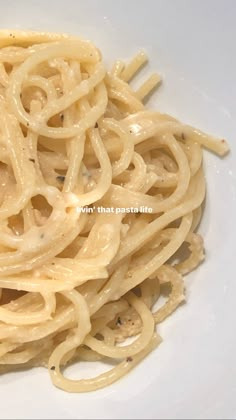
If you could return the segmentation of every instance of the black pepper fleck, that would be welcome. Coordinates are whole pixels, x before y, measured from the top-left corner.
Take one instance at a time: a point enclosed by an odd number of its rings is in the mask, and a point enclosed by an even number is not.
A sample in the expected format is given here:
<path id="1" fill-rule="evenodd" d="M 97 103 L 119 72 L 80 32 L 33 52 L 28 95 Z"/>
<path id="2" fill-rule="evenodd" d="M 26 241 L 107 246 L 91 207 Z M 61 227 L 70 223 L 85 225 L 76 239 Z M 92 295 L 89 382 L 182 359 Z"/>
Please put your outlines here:
<path id="1" fill-rule="evenodd" d="M 65 176 L 61 175 L 56 177 L 57 181 L 58 181 L 62 183 L 65 181 Z"/>
<path id="2" fill-rule="evenodd" d="M 55 366 L 51 366 L 50 370 L 54 371 L 55 370 Z"/>
<path id="3" fill-rule="evenodd" d="M 63 123 L 64 119 L 64 114 L 61 114 L 60 117 L 60 119 Z"/>
<path id="4" fill-rule="evenodd" d="M 96 128 L 98 128 L 98 124 L 96 122 L 95 127 Z"/>
<path id="5" fill-rule="evenodd" d="M 31 158 L 28 160 L 32 162 L 35 163 L 35 159 Z"/>
<path id="6" fill-rule="evenodd" d="M 127 357 L 126 361 L 128 362 L 132 362 L 133 360 L 133 358 L 131 357 Z"/>
<path id="7" fill-rule="evenodd" d="M 116 323 L 116 325 L 120 325 L 118 326 L 122 325 L 122 322 L 120 317 L 118 317 Z"/>

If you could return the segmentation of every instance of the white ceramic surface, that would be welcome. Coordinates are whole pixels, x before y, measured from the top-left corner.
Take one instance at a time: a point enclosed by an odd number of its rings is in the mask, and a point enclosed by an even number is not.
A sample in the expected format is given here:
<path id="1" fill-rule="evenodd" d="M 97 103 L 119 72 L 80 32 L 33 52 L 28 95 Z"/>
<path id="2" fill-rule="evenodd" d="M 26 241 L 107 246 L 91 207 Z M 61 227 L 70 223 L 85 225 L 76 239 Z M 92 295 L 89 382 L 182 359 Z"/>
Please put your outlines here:
<path id="1" fill-rule="evenodd" d="M 150 67 L 161 72 L 164 78 L 163 86 L 152 98 L 151 105 L 198 127 L 228 139 L 232 152 L 224 161 L 206 152 L 205 163 L 208 189 L 205 215 L 200 229 L 205 238 L 206 262 L 186 279 L 188 302 L 159 328 L 164 340 L 162 345 L 128 376 L 107 389 L 84 395 L 66 394 L 51 385 L 47 370 L 41 369 L 0 376 L 0 418 L 11 419 L 62 419 L 151 418 L 155 419 L 214 418 L 236 418 L 236 353 L 235 312 L 236 278 L 235 262 L 236 214 L 236 58 L 235 49 L 236 27 L 236 1 L 232 0 L 121 0 L 117 1 L 105 0 L 0 0 L 0 27 L 68 32 L 92 39 L 100 48 L 109 64 L 116 58 L 128 58 L 140 48 L 145 48 L 151 57 Z M 88 374 L 83 364 L 76 374 Z M 100 369 L 98 365 L 91 373 Z"/>

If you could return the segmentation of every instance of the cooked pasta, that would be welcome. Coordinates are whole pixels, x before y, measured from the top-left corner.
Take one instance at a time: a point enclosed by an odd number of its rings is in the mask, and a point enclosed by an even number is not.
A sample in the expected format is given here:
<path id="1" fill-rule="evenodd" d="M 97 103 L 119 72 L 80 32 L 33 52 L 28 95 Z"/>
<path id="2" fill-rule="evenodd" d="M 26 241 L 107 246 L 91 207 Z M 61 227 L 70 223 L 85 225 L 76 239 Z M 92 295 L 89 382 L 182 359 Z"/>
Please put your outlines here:
<path id="1" fill-rule="evenodd" d="M 65 35 L 3 31 L 0 34 L 0 362 L 2 370 L 15 369 L 20 366 L 48 366 L 53 385 L 70 392 L 87 392 L 109 385 L 127 373 L 161 342 L 156 326 L 174 311 L 185 299 L 184 275 L 196 268 L 204 258 L 203 240 L 196 230 L 200 220 L 205 194 L 205 183 L 202 166 L 202 146 L 222 156 L 228 152 L 227 143 L 206 134 L 167 115 L 147 109 L 143 102 L 160 82 L 159 74 L 150 76 L 135 92 L 129 83 L 148 59 L 142 51 L 128 65 L 118 60 L 109 72 L 105 69 L 100 51 L 90 42 Z M 67 364 L 82 361 L 108 360 L 115 362 L 110 370 L 94 378 L 73 380 L 66 377 L 63 371 Z M 168 292 L 164 305 L 154 306 Z"/>

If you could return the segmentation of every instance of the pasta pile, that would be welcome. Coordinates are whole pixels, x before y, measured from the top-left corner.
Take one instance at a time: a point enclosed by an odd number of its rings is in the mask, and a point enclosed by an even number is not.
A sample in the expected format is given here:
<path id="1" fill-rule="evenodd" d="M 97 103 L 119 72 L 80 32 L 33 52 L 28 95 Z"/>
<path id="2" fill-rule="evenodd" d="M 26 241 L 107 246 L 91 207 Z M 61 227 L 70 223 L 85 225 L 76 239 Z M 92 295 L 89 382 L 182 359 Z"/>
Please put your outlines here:
<path id="1" fill-rule="evenodd" d="M 202 167 L 202 145 L 222 156 L 229 150 L 227 144 L 178 121 L 168 115 L 146 109 L 143 101 L 160 82 L 159 75 L 153 75 L 135 92 L 128 83 L 148 59 L 142 51 L 128 65 L 118 60 L 110 71 L 106 72 L 100 51 L 90 42 L 63 35 L 2 31 L 0 35 L 0 298 L 0 362 L 2 370 L 15 369 L 20 366 L 48 366 L 52 382 L 58 387 L 69 392 L 87 392 L 109 385 L 127 373 L 162 341 L 155 328 L 185 300 L 183 276 L 197 267 L 204 257 L 202 237 L 195 232 L 201 216 L 205 192 L 205 183 Z M 71 380 L 64 376 L 63 370 L 66 365 L 82 360 L 93 362 L 104 359 L 117 361 L 111 370 L 91 379 Z M 155 310 L 155 303 L 169 291 L 164 305 Z M 184 254 L 183 246 L 187 244 L 189 252 Z M 133 341 L 125 342 L 131 336 Z"/>

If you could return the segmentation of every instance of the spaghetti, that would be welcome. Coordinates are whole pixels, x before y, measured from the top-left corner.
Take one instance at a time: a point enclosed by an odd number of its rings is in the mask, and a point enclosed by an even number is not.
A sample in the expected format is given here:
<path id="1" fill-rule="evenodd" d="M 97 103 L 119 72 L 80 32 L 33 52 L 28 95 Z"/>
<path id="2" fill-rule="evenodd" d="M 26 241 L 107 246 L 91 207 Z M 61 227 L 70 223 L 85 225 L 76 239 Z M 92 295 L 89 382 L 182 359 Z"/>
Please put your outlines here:
<path id="1" fill-rule="evenodd" d="M 224 140 L 218 140 L 176 120 L 168 115 L 146 109 L 142 100 L 161 82 L 158 75 L 151 76 L 136 92 L 128 84 L 148 59 L 142 52 L 127 65 L 117 60 L 110 72 L 105 70 L 100 52 L 92 43 L 65 35 L 2 31 L 0 35 L 0 261 L 0 362 L 3 370 L 21 366 L 47 366 L 53 383 L 60 388 L 70 392 L 91 391 L 109 385 L 127 373 L 162 341 L 154 327 L 172 313 L 185 298 L 183 276 L 197 267 L 204 257 L 202 239 L 195 231 L 201 217 L 201 208 L 205 194 L 205 183 L 202 168 L 202 147 L 206 147 L 221 156 L 228 152 L 228 146 Z M 66 364 L 81 360 L 95 361 L 105 359 L 117 360 L 117 365 L 108 372 L 91 379 L 72 380 L 65 377 L 62 371 Z M 163 306 L 156 309 L 155 304 L 166 289 L 166 285 L 170 286 L 169 296 Z M 184 244 L 189 244 L 189 255 L 181 260 L 178 254 Z M 99 212 L 99 208 L 114 209 L 108 213 Z M 149 210 L 132 212 L 133 208 Z"/>

